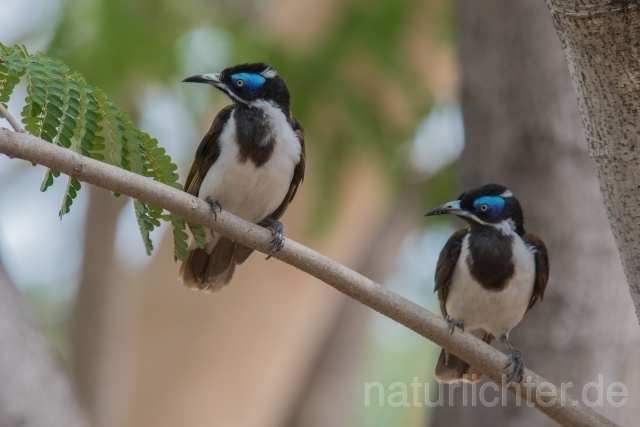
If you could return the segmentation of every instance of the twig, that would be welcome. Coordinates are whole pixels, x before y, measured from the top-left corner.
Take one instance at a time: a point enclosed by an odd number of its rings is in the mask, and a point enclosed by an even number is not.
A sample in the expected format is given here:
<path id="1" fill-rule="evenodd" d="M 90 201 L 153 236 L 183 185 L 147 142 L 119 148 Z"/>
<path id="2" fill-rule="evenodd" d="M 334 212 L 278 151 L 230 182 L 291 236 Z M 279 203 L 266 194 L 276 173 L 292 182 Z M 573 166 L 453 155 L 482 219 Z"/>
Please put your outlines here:
<path id="1" fill-rule="evenodd" d="M 9 123 L 16 132 L 25 132 L 23 128 L 21 127 L 19 122 L 12 116 L 4 106 L 1 102 L 0 105 L 0 115 L 2 115 Z"/>
<path id="2" fill-rule="evenodd" d="M 66 149 L 48 143 L 33 136 L 0 128 L 0 153 L 43 165 L 94 185 L 148 202 L 180 215 L 189 220 L 202 225 L 246 246 L 265 253 L 269 253 L 271 235 L 267 230 L 224 211 L 217 215 L 217 222 L 213 217 L 207 203 L 186 193 L 116 167 L 85 157 Z M 457 333 L 450 335 L 447 323 L 440 317 L 332 260 L 288 238 L 284 247 L 274 257 L 304 271 L 373 309 L 407 327 L 476 367 L 499 384 L 502 384 L 503 374 L 509 374 L 504 368 L 507 356 L 467 333 Z M 563 426 L 597 427 L 617 425 L 569 396 L 566 392 L 527 369 L 524 375 L 530 385 L 510 389 Z M 548 392 L 558 396 L 551 404 Z"/>

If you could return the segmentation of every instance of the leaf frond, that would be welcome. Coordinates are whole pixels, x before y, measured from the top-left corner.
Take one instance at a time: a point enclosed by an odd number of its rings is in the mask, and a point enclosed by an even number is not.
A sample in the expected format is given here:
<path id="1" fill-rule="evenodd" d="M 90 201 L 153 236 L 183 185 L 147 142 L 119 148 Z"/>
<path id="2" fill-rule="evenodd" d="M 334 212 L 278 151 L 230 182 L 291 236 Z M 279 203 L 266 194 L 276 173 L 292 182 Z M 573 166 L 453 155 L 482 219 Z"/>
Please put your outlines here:
<path id="1" fill-rule="evenodd" d="M 21 116 L 26 132 L 58 146 L 73 150 L 84 156 L 101 161 L 106 160 L 107 147 L 112 164 L 124 169 L 153 179 L 181 190 L 176 166 L 163 148 L 159 147 L 158 141 L 136 127 L 127 112 L 116 107 L 112 101 L 102 90 L 90 86 L 79 73 L 73 72 L 61 61 L 52 59 L 40 52 L 31 55 L 24 46 L 6 46 L 0 43 L 0 102 L 6 107 L 15 87 L 25 77 L 27 81 L 27 94 Z M 164 221 L 171 222 L 174 236 L 174 256 L 176 260 L 184 260 L 188 246 L 185 222 L 179 215 L 165 213 L 162 208 L 134 199 L 135 214 L 148 255 L 154 248 L 149 234 Z M 69 176 L 59 214 L 60 218 L 68 213 L 81 188 L 80 180 Z M 58 171 L 47 169 L 41 185 L 41 191 L 46 191 L 60 175 Z M 201 247 L 204 243 L 204 232 L 199 225 L 188 224 L 197 244 Z"/>

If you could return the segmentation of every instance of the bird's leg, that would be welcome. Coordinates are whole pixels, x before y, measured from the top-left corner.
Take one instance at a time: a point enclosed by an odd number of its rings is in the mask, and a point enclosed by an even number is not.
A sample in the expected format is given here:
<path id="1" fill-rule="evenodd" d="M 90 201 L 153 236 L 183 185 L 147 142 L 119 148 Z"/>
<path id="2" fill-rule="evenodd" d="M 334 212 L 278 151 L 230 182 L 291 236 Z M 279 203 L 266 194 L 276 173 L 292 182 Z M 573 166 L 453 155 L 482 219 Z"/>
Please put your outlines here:
<path id="1" fill-rule="evenodd" d="M 272 246 L 266 260 L 270 259 L 273 255 L 284 247 L 285 242 L 284 227 L 281 222 L 276 220 L 272 220 L 270 224 L 266 228 L 270 230 L 272 234 L 272 241 L 271 239 Z"/>
<path id="2" fill-rule="evenodd" d="M 448 315 L 446 315 L 444 320 L 448 323 L 450 330 L 450 335 L 454 334 L 455 326 L 459 328 L 461 332 L 464 332 L 464 325 L 462 321 L 458 321 Z"/>
<path id="3" fill-rule="evenodd" d="M 214 200 L 210 197 L 212 196 L 207 196 L 204 200 L 210 205 L 212 213 L 214 214 L 214 220 L 217 220 L 217 213 L 222 212 L 222 210 L 220 202 L 218 199 Z M 216 207 L 218 210 L 218 212 L 216 212 Z"/>
<path id="4" fill-rule="evenodd" d="M 455 326 L 459 328 L 461 332 L 464 332 L 464 325 L 462 321 L 458 321 L 448 315 L 446 315 L 444 320 L 448 323 L 450 330 L 450 335 L 452 335 L 455 330 Z M 448 366 L 449 358 L 449 353 L 446 349 L 445 352 L 445 358 L 444 362 L 445 366 Z"/>
<path id="5" fill-rule="evenodd" d="M 510 351 L 507 363 L 504 367 L 505 369 L 513 365 L 513 370 L 508 384 L 514 383 L 518 383 L 522 380 L 524 373 L 524 364 L 523 364 L 521 351 L 512 344 L 507 338 L 506 334 L 502 334 L 499 339 Z"/>

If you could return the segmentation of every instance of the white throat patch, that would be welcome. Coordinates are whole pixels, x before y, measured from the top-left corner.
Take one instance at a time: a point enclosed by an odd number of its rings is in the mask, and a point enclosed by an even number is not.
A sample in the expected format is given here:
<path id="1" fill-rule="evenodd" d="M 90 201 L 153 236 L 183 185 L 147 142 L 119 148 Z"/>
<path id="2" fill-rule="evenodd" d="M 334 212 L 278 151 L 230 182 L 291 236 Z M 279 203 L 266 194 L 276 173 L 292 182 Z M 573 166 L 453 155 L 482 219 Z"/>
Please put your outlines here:
<path id="1" fill-rule="evenodd" d="M 494 224 L 488 224 L 501 231 L 503 235 L 508 235 L 515 231 L 516 226 L 514 221 L 512 219 L 508 219 Z"/>

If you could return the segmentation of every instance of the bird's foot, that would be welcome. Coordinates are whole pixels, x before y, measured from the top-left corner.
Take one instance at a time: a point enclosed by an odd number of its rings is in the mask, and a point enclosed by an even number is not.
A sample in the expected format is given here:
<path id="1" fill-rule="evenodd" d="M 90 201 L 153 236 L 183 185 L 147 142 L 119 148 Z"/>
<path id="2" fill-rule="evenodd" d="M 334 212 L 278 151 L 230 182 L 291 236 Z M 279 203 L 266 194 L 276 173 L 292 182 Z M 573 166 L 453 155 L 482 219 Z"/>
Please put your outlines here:
<path id="1" fill-rule="evenodd" d="M 522 380 L 524 373 L 524 365 L 522 359 L 522 355 L 520 349 L 515 348 L 510 351 L 507 363 L 504 367 L 505 369 L 513 365 L 513 370 L 508 384 L 514 383 L 518 383 Z"/>
<path id="2" fill-rule="evenodd" d="M 211 210 L 214 215 L 214 220 L 217 220 L 217 214 L 223 211 L 219 200 L 218 199 L 214 200 L 209 196 L 208 196 L 204 199 L 210 206 Z M 217 208 L 218 212 L 215 212 Z"/>
<path id="3" fill-rule="evenodd" d="M 285 241 L 284 228 L 281 222 L 276 220 L 271 223 L 267 228 L 271 231 L 272 235 L 272 241 L 271 239 L 272 246 L 266 260 L 270 259 L 275 253 L 279 251 L 284 247 Z"/>
<path id="4" fill-rule="evenodd" d="M 448 324 L 450 329 L 450 335 L 454 334 L 455 326 L 459 328 L 461 332 L 464 332 L 464 325 L 462 321 L 458 321 L 448 315 L 446 317 L 445 315 L 445 320 Z"/>

